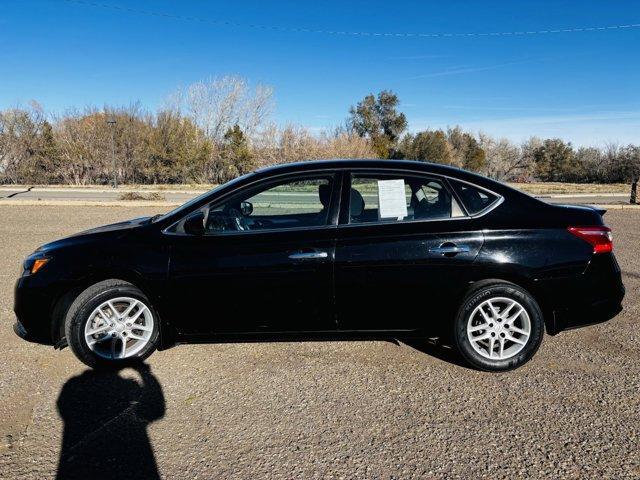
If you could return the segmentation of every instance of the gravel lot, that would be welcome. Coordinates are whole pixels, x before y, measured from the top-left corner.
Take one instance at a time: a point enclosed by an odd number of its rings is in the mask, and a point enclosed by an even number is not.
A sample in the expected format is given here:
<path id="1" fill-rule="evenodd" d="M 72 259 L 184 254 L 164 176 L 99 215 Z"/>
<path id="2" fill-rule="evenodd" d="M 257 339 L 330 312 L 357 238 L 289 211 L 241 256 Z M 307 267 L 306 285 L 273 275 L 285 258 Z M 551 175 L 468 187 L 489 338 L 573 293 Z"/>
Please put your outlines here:
<path id="1" fill-rule="evenodd" d="M 154 212 L 147 209 L 111 207 L 34 207 L 0 206 L 0 338 L 5 360 L 0 375 L 0 479 L 38 479 L 56 476 L 62 449 L 65 457 L 59 478 L 81 477 L 83 464 L 99 460 L 105 464 L 104 478 L 358 478 L 640 478 L 640 211 L 610 211 L 605 217 L 614 231 L 617 253 L 627 289 L 624 312 L 611 322 L 546 338 L 536 357 L 522 369 L 504 374 L 481 373 L 459 365 L 447 351 L 435 347 L 387 342 L 332 342 L 264 343 L 180 346 L 151 356 L 149 371 L 124 371 L 120 375 L 87 371 L 66 348 L 62 352 L 22 341 L 13 335 L 12 288 L 22 258 L 40 244 L 87 227 Z"/>

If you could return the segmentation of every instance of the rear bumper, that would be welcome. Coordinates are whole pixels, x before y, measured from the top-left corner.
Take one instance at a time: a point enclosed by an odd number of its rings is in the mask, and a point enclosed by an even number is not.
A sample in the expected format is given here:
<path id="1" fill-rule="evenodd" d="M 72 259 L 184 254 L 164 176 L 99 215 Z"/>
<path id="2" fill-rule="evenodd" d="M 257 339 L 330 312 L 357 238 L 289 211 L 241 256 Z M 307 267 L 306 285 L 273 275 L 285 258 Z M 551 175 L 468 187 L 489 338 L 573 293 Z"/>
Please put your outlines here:
<path id="1" fill-rule="evenodd" d="M 555 334 L 565 330 L 601 323 L 610 320 L 623 310 L 621 302 L 624 295 L 624 286 L 618 298 L 598 300 L 582 307 L 575 307 L 571 309 L 562 309 L 553 311 L 553 318 L 548 327 L 548 333 Z"/>
<path id="2" fill-rule="evenodd" d="M 622 311 L 622 301 L 625 295 L 625 288 L 622 282 L 621 272 L 613 254 L 596 256 L 580 277 L 564 285 L 555 285 L 555 296 L 558 301 L 547 315 L 547 332 L 553 335 L 565 330 L 604 322 L 611 319 Z"/>

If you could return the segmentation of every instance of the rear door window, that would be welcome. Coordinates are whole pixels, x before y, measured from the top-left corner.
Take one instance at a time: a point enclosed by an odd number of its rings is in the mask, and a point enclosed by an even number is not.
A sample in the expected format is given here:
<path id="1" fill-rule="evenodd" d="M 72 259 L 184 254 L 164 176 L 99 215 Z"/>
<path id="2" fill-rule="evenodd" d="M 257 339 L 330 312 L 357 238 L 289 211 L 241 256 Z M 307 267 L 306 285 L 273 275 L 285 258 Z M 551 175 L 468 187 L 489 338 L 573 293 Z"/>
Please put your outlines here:
<path id="1" fill-rule="evenodd" d="M 439 220 L 466 216 L 458 203 L 441 180 L 422 177 L 410 176 L 357 174 L 352 175 L 349 210 L 349 223 L 403 222 L 418 220 Z"/>

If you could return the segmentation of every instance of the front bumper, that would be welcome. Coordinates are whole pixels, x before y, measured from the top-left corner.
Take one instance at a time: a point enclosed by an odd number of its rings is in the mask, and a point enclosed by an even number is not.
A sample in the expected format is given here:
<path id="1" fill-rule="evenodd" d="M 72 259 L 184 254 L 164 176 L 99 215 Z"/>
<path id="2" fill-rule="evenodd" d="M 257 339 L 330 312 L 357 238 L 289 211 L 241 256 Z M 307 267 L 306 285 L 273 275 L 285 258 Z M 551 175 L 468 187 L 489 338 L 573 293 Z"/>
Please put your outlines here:
<path id="1" fill-rule="evenodd" d="M 14 333 L 21 338 L 28 341 L 30 340 L 28 332 L 19 320 L 16 320 L 16 321 L 13 326 Z"/>
<path id="2" fill-rule="evenodd" d="M 13 326 L 13 330 L 16 335 L 22 339 L 26 341 L 41 344 L 48 345 L 52 344 L 50 337 L 31 333 L 25 327 L 20 321 L 21 320 L 16 320 Z"/>
<path id="3" fill-rule="evenodd" d="M 16 322 L 13 327 L 16 334 L 26 340 L 43 344 L 52 345 L 52 313 L 57 292 L 46 284 L 42 284 L 27 275 L 17 279 L 14 290 L 14 310 L 16 317 Z"/>

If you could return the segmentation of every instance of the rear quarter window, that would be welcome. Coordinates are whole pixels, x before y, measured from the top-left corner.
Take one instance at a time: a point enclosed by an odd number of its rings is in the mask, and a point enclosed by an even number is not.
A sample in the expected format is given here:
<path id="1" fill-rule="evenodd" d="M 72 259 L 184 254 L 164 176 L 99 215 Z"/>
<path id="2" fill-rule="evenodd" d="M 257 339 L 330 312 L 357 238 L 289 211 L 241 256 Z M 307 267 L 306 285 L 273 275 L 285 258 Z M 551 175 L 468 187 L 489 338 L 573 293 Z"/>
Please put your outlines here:
<path id="1" fill-rule="evenodd" d="M 475 215 L 487 209 L 496 203 L 500 197 L 493 193 L 465 183 L 454 180 L 450 180 L 450 184 L 464 205 L 469 215 Z"/>

